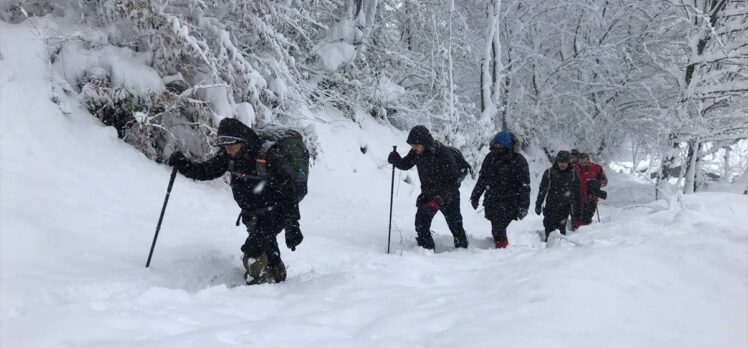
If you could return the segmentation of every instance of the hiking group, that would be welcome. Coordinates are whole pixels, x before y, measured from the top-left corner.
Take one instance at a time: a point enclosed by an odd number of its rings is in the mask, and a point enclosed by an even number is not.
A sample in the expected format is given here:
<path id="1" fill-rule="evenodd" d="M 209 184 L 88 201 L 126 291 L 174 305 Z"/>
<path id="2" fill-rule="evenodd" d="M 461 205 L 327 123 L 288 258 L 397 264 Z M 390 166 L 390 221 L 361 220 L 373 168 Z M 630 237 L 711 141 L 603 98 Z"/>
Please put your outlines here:
<path id="1" fill-rule="evenodd" d="M 246 284 L 254 284 L 285 281 L 286 271 L 277 242 L 277 235 L 285 229 L 285 245 L 293 251 L 303 240 L 300 224 L 299 203 L 306 194 L 309 163 L 309 154 L 299 133 L 285 129 L 264 129 L 257 132 L 236 119 L 227 118 L 220 121 L 215 145 L 220 148 L 216 155 L 204 162 L 193 162 L 177 151 L 166 162 L 184 176 L 197 180 L 212 180 L 229 173 L 233 196 L 241 210 L 240 218 L 249 234 L 241 247 Z M 388 155 L 388 162 L 398 169 L 408 170 L 416 166 L 422 189 L 416 200 L 415 228 L 417 245 L 426 249 L 435 249 L 430 227 L 437 212 L 443 213 L 457 248 L 468 248 L 468 242 L 460 210 L 460 187 L 463 180 L 472 169 L 458 149 L 436 141 L 425 126 L 413 127 L 406 139 L 411 148 L 404 158 L 395 149 Z M 509 244 L 506 230 L 512 221 L 522 219 L 527 215 L 530 204 L 530 177 L 527 159 L 519 152 L 520 142 L 509 131 L 501 131 L 491 139 L 489 152 L 483 162 L 469 202 L 477 210 L 482 195 L 485 216 L 491 223 L 491 232 L 496 248 L 506 248 Z M 542 215 L 546 236 L 556 229 L 565 234 L 568 217 L 572 217 L 572 230 L 590 223 L 596 210 L 598 197 L 606 199 L 605 192 L 600 189 L 608 183 L 602 167 L 589 161 L 589 155 L 574 151 L 559 151 L 552 166 L 543 174 L 535 206 L 535 214 Z"/>

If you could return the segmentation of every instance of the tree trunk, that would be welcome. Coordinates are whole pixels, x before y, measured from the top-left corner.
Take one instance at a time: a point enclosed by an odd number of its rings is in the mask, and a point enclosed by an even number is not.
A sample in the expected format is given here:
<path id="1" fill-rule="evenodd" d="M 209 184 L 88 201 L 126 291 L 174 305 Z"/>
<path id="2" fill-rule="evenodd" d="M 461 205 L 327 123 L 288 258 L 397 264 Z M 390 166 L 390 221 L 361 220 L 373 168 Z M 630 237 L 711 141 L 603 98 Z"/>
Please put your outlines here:
<path id="1" fill-rule="evenodd" d="M 686 158 L 686 164 L 685 179 L 683 191 L 686 194 L 694 193 L 696 186 L 696 177 L 698 169 L 698 154 L 700 146 L 700 143 L 695 140 L 690 140 L 688 143 L 688 152 Z"/>
<path id="2" fill-rule="evenodd" d="M 730 183 L 730 179 L 731 171 L 732 170 L 730 160 L 731 148 L 730 146 L 726 146 L 725 148 L 724 146 L 725 151 L 724 160 L 724 173 L 721 181 L 724 183 Z"/>

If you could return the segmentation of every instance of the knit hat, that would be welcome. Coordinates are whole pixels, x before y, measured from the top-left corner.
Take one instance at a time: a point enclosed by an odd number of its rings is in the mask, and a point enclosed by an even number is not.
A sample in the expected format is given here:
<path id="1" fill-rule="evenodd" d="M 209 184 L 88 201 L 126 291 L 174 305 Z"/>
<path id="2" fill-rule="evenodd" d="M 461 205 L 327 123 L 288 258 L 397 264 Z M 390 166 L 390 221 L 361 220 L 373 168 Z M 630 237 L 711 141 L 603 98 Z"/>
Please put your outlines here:
<path id="1" fill-rule="evenodd" d="M 511 134 L 507 131 L 501 131 L 496 134 L 491 141 L 490 144 L 492 146 L 497 144 L 509 149 L 513 149 L 513 144 Z"/>
<path id="2" fill-rule="evenodd" d="M 571 161 L 571 156 L 569 152 L 564 150 L 558 152 L 556 158 L 556 162 L 563 162 L 570 163 Z"/>

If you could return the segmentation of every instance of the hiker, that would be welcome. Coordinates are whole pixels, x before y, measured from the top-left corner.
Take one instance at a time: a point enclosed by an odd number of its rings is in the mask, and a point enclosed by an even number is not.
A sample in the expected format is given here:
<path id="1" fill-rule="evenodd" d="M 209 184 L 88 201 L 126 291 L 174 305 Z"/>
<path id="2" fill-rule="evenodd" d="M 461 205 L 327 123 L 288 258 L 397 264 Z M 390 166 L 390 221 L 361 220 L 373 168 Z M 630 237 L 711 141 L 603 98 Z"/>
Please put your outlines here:
<path id="1" fill-rule="evenodd" d="M 562 235 L 566 235 L 566 224 L 570 213 L 574 219 L 578 219 L 581 207 L 581 197 L 580 182 L 576 171 L 572 168 L 571 161 L 571 157 L 569 151 L 559 151 L 552 167 L 546 170 L 542 177 L 535 206 L 535 211 L 537 215 L 544 215 L 543 223 L 545 231 L 545 236 L 546 242 L 551 232 L 558 229 Z M 545 201 L 545 207 L 542 206 Z"/>
<path id="2" fill-rule="evenodd" d="M 241 209 L 241 219 L 248 231 L 248 236 L 241 248 L 243 254 L 242 261 L 246 270 L 245 277 L 247 284 L 257 284 L 269 282 L 283 282 L 286 278 L 286 268 L 281 258 L 276 237 L 284 228 L 286 245 L 293 251 L 304 240 L 299 225 L 300 216 L 295 184 L 288 172 L 288 161 L 277 147 L 264 148 L 261 138 L 249 127 L 232 117 L 220 120 L 216 143 L 221 149 L 215 156 L 205 162 L 197 163 L 189 160 L 180 152 L 174 152 L 167 162 L 186 177 L 197 180 L 210 180 L 218 178 L 228 171 L 231 175 L 230 183 L 235 200 Z"/>
<path id="3" fill-rule="evenodd" d="M 471 204 L 474 209 L 478 208 L 480 197 L 485 193 L 483 201 L 485 216 L 491 222 L 493 239 L 497 248 L 506 248 L 508 245 L 507 228 L 511 221 L 523 219 L 527 214 L 530 203 L 530 180 L 528 164 L 524 156 L 519 153 L 519 144 L 509 131 L 501 131 L 494 136 L 490 142 L 490 151 L 486 156 L 481 167 L 478 179 L 471 195 Z"/>
<path id="4" fill-rule="evenodd" d="M 582 198 L 582 207 L 580 216 L 574 222 L 575 228 L 581 226 L 590 224 L 594 215 L 597 210 L 598 197 L 605 199 L 608 194 L 600 189 L 607 185 L 608 181 L 602 167 L 598 164 L 590 162 L 589 155 L 585 153 L 580 153 L 578 163 L 574 167 L 579 178 Z"/>
<path id="5" fill-rule="evenodd" d="M 571 163 L 572 165 L 576 165 L 578 163 L 580 152 L 576 149 L 571 149 Z"/>
<path id="6" fill-rule="evenodd" d="M 453 236 L 455 248 L 468 248 L 468 242 L 464 228 L 460 211 L 460 196 L 459 189 L 464 175 L 459 166 L 454 152 L 445 145 L 435 140 L 426 127 L 419 125 L 412 128 L 407 138 L 407 142 L 412 148 L 404 158 L 394 149 L 388 156 L 388 162 L 400 170 L 408 170 L 416 165 L 421 185 L 421 192 L 416 201 L 416 208 L 415 227 L 417 234 L 416 240 L 418 245 L 426 249 L 434 250 L 434 243 L 430 229 L 432 221 L 437 211 L 441 211 Z"/>

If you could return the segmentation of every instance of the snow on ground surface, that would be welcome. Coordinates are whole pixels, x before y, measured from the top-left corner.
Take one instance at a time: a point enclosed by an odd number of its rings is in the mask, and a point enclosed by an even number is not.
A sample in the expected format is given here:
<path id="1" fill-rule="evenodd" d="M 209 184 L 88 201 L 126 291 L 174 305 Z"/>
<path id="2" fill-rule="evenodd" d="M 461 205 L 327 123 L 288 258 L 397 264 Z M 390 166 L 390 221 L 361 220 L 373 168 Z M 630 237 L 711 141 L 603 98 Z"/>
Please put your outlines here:
<path id="1" fill-rule="evenodd" d="M 286 283 L 248 287 L 241 285 L 240 250 L 246 232 L 233 224 L 238 211 L 227 186 L 221 182 L 194 182 L 179 176 L 174 186 L 150 270 L 144 266 L 169 177 L 169 168 L 152 162 L 116 138 L 116 132 L 79 109 L 64 115 L 50 100 L 50 73 L 45 47 L 28 25 L 0 24 L 0 160 L 0 347 L 455 347 L 747 347 L 748 341 L 748 198 L 730 193 L 701 193 L 684 197 L 683 205 L 653 202 L 653 188 L 621 175 L 611 175 L 610 198 L 599 208 L 602 222 L 585 227 L 549 249 L 537 238 L 542 219 L 533 214 L 509 227 L 510 248 L 491 250 L 490 224 L 467 203 L 473 181 L 462 185 L 462 207 L 471 247 L 456 252 L 441 214 L 435 218 L 436 254 L 415 247 L 413 225 L 417 187 L 402 181 L 408 176 L 415 180 L 415 171 L 397 173 L 391 256 L 385 253 L 391 172 L 385 158 L 393 143 L 405 149 L 405 134 L 370 120 L 355 124 L 329 111 L 312 114 L 323 152 L 311 171 L 310 193 L 302 204 L 304 241 L 295 253 L 281 247 L 289 275 Z"/>

